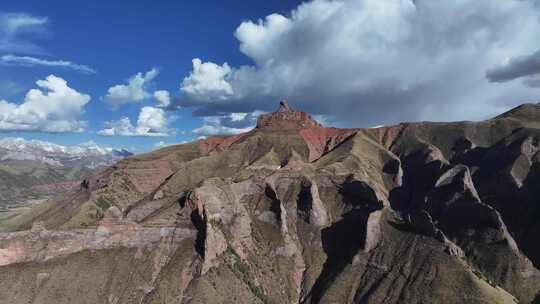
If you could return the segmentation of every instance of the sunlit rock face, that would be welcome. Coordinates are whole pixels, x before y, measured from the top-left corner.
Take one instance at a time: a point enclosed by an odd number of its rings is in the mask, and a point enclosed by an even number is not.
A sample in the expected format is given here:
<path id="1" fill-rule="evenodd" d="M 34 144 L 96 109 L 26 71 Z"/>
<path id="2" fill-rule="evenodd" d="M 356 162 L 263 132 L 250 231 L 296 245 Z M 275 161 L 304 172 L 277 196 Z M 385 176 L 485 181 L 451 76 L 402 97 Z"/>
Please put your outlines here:
<path id="1" fill-rule="evenodd" d="M 529 303 L 540 300 L 540 259 L 538 205 L 540 198 L 540 105 L 524 105 L 487 121 L 448 123 L 408 123 L 371 129 L 350 129 L 328 128 L 316 122 L 306 113 L 293 110 L 286 102 L 281 102 L 276 112 L 259 116 L 255 130 L 232 136 L 216 136 L 186 144 L 171 146 L 143 155 L 129 157 L 84 180 L 79 186 L 18 216 L 0 222 L 0 303 L 407 303 Z"/>

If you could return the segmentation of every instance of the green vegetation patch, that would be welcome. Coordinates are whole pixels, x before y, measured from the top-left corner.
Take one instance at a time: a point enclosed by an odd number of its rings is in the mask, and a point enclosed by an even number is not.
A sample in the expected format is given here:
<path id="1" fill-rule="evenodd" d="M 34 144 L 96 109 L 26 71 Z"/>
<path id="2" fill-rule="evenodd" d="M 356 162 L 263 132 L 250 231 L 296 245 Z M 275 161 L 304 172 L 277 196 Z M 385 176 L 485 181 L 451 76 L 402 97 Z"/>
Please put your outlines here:
<path id="1" fill-rule="evenodd" d="M 113 205 L 107 199 L 102 196 L 101 196 L 97 199 L 96 204 L 102 211 L 105 211 L 111 207 Z"/>
<path id="2" fill-rule="evenodd" d="M 256 284 L 254 279 L 251 275 L 249 265 L 242 261 L 238 255 L 231 249 L 227 249 L 226 253 L 233 258 L 227 264 L 235 275 L 243 282 L 245 283 L 253 294 L 265 304 L 273 302 L 266 296 L 264 291 L 261 287 Z"/>

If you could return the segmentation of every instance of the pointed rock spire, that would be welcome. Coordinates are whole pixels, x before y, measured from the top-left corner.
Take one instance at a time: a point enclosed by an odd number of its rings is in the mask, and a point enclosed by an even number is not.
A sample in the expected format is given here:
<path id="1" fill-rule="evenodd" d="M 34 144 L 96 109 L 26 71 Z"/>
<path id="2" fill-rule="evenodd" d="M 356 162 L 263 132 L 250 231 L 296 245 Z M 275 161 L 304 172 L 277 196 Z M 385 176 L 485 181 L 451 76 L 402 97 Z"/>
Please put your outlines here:
<path id="1" fill-rule="evenodd" d="M 323 127 L 319 123 L 312 119 L 310 115 L 304 112 L 295 111 L 291 108 L 286 100 L 282 100 L 279 104 L 279 107 L 277 111 L 272 113 L 260 115 L 257 121 L 257 129 L 293 129 L 316 128 Z"/>
<path id="2" fill-rule="evenodd" d="M 289 105 L 287 101 L 285 100 L 281 100 L 280 103 L 278 110 L 278 112 L 288 112 L 292 111 L 292 110 Z"/>

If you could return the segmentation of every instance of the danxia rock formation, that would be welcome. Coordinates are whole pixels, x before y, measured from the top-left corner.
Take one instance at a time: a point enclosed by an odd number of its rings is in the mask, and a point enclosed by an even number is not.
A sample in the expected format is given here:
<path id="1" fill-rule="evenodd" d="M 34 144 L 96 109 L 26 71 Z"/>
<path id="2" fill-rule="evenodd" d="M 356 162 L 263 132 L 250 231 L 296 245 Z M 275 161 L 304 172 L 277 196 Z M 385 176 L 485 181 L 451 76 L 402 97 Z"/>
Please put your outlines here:
<path id="1" fill-rule="evenodd" d="M 269 114 L 264 114 L 259 116 L 257 120 L 256 129 L 276 129 L 280 130 L 291 129 L 302 129 L 317 128 L 317 129 L 322 127 L 319 123 L 312 119 L 308 113 L 295 111 L 290 108 L 287 101 L 284 100 L 280 102 L 279 107 L 277 111 Z"/>
<path id="2" fill-rule="evenodd" d="M 306 113 L 293 110 L 285 101 L 276 112 L 260 116 L 253 131 L 233 136 L 217 136 L 126 158 L 88 178 L 72 189 L 15 217 L 0 222 L 0 303 L 193 303 L 539 303 L 540 297 L 540 104 L 526 104 L 487 121 L 446 123 L 420 122 L 368 129 L 325 128 Z"/>

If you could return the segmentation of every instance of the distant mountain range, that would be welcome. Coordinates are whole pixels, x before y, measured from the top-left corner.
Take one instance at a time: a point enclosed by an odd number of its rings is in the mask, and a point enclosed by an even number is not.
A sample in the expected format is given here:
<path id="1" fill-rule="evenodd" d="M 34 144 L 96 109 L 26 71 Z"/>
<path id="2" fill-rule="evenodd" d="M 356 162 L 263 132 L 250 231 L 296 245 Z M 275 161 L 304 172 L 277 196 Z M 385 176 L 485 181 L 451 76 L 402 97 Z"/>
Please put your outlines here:
<path id="1" fill-rule="evenodd" d="M 132 155 L 129 151 L 122 149 L 116 149 L 100 146 L 93 142 L 86 143 L 74 146 L 64 146 L 38 140 L 26 140 L 22 138 L 5 138 L 0 140 L 0 210 L 25 205 L 30 201 L 45 199 L 52 195 L 66 190 L 75 184 L 79 183 L 83 178 L 94 173 L 101 168 L 108 166 L 125 157 Z"/>
<path id="2" fill-rule="evenodd" d="M 122 149 L 116 149 L 100 146 L 93 142 L 89 142 L 75 146 L 63 146 L 44 141 L 36 140 L 26 140 L 22 138 L 6 138 L 0 140 L 0 161 L 13 160 L 20 160 L 33 161 L 54 166 L 66 166 L 81 165 L 91 169 L 109 165 L 122 158 L 132 155 L 129 151 Z"/>

